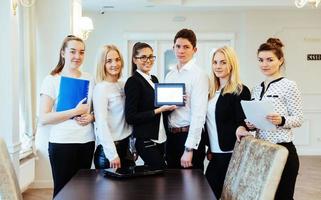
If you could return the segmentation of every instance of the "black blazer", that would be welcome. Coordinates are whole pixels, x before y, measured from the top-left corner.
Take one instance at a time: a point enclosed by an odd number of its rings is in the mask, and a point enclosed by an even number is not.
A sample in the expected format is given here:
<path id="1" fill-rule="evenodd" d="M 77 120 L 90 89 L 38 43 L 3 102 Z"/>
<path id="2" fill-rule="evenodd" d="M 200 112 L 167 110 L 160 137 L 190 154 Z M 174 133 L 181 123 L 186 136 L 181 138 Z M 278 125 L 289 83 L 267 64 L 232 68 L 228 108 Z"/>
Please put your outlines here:
<path id="1" fill-rule="evenodd" d="M 236 140 L 236 130 L 240 125 L 246 127 L 244 120 L 246 118 L 240 103 L 241 100 L 251 100 L 251 95 L 249 90 L 244 84 L 242 91 L 239 95 L 229 93 L 224 95 L 220 94 L 216 104 L 215 117 L 218 135 L 218 140 L 221 151 L 229 151 L 233 150 Z"/>
<path id="2" fill-rule="evenodd" d="M 149 139 L 158 139 L 159 132 L 160 114 L 155 115 L 154 111 L 157 107 L 154 106 L 154 90 L 150 84 L 146 80 L 142 75 L 136 72 L 126 81 L 125 88 L 125 93 L 126 97 L 125 102 L 125 116 L 127 123 L 133 125 L 133 132 L 134 136 L 138 138 Z M 154 83 L 158 83 L 158 79 L 152 75 L 152 80 Z"/>

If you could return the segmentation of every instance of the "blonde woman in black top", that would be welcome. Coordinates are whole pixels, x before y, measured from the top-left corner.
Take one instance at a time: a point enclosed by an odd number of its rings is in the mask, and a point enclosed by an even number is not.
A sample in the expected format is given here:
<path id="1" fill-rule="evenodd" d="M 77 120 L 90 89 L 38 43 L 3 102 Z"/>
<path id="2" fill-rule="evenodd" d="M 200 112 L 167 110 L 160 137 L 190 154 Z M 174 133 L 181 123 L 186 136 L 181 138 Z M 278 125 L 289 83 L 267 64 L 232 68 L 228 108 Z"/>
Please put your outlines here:
<path id="1" fill-rule="evenodd" d="M 238 127 L 246 125 L 244 121 L 245 117 L 240 102 L 242 100 L 250 100 L 250 91 L 246 86 L 242 84 L 239 75 L 239 65 L 235 51 L 230 47 L 225 46 L 218 49 L 214 52 L 212 60 L 212 72 L 210 78 L 210 89 L 208 106 L 206 120 L 206 125 L 209 141 L 209 149 L 207 155 L 209 161 L 210 161 L 206 171 L 206 176 L 214 192 L 215 196 L 219 199 L 221 195 L 223 185 L 228 166 L 236 140 L 235 132 Z"/>

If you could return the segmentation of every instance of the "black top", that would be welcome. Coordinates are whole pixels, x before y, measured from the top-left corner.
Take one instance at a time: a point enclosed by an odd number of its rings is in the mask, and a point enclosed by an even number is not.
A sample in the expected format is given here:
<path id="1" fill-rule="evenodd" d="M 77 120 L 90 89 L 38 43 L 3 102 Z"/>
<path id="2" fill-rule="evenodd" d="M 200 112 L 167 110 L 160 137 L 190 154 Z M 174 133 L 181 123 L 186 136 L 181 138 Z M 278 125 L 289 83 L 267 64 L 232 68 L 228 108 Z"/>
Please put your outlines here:
<path id="1" fill-rule="evenodd" d="M 218 134 L 218 140 L 221 151 L 229 151 L 233 150 L 236 140 L 236 129 L 240 126 L 247 127 L 244 121 L 246 118 L 241 105 L 240 100 L 251 100 L 251 94 L 248 88 L 244 84 L 242 91 L 240 95 L 228 93 L 222 96 L 222 91 L 217 101 L 216 106 L 215 114 L 217 130 Z"/>
<path id="2" fill-rule="evenodd" d="M 135 137 L 140 138 L 149 139 L 153 139 L 157 140 L 159 134 L 160 114 L 155 115 L 154 111 L 157 107 L 154 106 L 154 89 L 146 80 L 142 75 L 136 72 L 126 81 L 125 88 L 125 93 L 126 97 L 125 104 L 125 116 L 127 123 L 133 125 L 133 133 Z M 151 78 L 153 83 L 158 83 L 158 79 L 152 75 Z"/>

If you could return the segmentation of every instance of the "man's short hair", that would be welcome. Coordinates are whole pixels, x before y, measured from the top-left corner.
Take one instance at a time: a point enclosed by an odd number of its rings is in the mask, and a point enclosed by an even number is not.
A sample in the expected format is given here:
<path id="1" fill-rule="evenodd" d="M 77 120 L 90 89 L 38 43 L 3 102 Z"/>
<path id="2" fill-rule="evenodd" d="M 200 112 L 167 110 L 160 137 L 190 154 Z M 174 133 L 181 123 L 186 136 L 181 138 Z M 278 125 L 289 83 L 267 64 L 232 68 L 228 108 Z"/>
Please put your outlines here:
<path id="1" fill-rule="evenodd" d="M 194 49 L 196 46 L 197 39 L 195 34 L 192 30 L 188 29 L 182 29 L 176 33 L 174 40 L 174 44 L 175 44 L 177 39 L 180 38 L 187 39 L 192 45 Z"/>

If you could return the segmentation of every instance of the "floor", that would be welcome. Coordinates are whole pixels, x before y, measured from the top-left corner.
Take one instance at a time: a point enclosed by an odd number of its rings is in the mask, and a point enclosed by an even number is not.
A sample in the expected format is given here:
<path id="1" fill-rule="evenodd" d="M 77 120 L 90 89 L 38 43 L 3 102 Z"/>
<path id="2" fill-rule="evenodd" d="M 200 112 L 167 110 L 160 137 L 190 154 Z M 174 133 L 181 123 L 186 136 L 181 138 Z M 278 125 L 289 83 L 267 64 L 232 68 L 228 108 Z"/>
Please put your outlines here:
<path id="1" fill-rule="evenodd" d="M 321 199 L 321 156 L 302 156 L 298 159 L 300 159 L 300 165 L 299 174 L 297 180 L 295 192 L 295 196 L 294 198 L 298 200 L 316 200 Z"/>
<path id="2" fill-rule="evenodd" d="M 299 175 L 297 181 L 294 199 L 299 200 L 316 200 L 321 199 L 321 156 L 300 156 L 300 166 Z M 23 200 L 50 200 L 52 196 L 52 189 L 30 189 L 23 193 Z"/>

